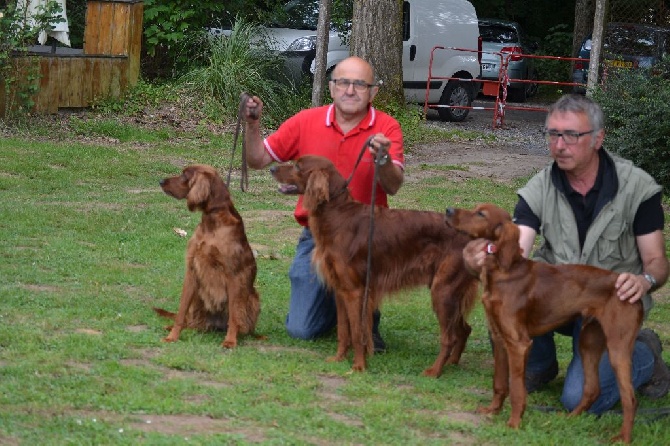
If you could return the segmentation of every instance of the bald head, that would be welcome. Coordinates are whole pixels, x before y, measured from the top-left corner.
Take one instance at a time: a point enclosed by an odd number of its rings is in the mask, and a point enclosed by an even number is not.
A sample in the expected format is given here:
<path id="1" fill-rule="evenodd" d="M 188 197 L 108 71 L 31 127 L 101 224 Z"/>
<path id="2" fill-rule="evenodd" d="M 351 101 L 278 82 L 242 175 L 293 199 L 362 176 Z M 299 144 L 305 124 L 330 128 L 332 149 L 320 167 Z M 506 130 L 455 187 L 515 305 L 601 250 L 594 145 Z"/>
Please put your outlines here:
<path id="1" fill-rule="evenodd" d="M 371 65 L 365 60 L 355 56 L 351 56 L 339 62 L 333 71 L 332 76 L 333 79 L 344 77 L 352 79 L 360 79 L 365 81 L 370 84 L 374 83 L 374 71 Z M 346 72 L 346 76 L 342 74 Z"/>

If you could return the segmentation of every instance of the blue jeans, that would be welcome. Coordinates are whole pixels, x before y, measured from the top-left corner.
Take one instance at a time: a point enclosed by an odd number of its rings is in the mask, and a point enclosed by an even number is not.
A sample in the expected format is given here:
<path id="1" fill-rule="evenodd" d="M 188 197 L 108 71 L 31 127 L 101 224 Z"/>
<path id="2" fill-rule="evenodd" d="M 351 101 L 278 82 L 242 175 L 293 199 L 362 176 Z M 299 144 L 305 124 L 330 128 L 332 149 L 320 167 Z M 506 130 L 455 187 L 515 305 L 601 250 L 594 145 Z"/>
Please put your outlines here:
<path id="1" fill-rule="evenodd" d="M 578 349 L 581 326 L 581 317 L 575 321 L 546 334 L 534 338 L 529 355 L 526 372 L 528 374 L 536 374 L 548 369 L 556 359 L 556 349 L 554 338 L 555 332 L 573 337 L 572 342 L 573 357 L 567 369 L 561 398 L 561 402 L 566 409 L 571 411 L 578 405 L 582 397 L 584 378 L 583 365 Z M 600 395 L 587 412 L 598 415 L 612 408 L 620 399 L 616 377 L 609 361 L 608 353 L 605 351 L 599 365 Z M 648 382 L 652 375 L 654 364 L 654 356 L 650 349 L 642 342 L 636 341 L 635 343 L 632 361 L 632 373 L 633 385 L 635 389 Z"/>
<path id="2" fill-rule="evenodd" d="M 294 259 L 289 270 L 289 276 L 291 284 L 289 310 L 286 320 L 287 333 L 292 337 L 302 339 L 312 339 L 326 333 L 336 325 L 336 305 L 334 296 L 319 279 L 311 263 L 312 254 L 314 247 L 314 243 L 311 231 L 305 227 L 299 238 Z"/>

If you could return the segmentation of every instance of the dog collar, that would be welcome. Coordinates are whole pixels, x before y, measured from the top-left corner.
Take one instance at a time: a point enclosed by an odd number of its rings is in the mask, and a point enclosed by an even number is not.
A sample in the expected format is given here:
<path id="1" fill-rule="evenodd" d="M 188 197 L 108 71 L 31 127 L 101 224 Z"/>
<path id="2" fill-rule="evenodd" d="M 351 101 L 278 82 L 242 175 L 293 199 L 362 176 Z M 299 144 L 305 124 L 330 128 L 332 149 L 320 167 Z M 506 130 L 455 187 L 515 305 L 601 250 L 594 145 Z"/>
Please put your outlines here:
<path id="1" fill-rule="evenodd" d="M 487 254 L 493 254 L 497 252 L 497 248 L 496 245 L 491 242 L 490 242 L 484 247 L 483 251 Z"/>

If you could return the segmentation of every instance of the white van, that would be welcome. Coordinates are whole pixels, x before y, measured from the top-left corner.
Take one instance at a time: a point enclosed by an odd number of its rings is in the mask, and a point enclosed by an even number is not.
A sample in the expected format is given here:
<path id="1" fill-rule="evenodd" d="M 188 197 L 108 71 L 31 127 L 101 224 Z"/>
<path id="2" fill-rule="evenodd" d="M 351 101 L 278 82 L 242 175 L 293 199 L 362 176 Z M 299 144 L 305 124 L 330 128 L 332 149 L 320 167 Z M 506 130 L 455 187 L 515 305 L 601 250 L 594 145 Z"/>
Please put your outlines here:
<path id="1" fill-rule="evenodd" d="M 425 103 L 431 51 L 437 46 L 445 47 L 434 51 L 428 102 L 432 104 L 439 104 L 438 111 L 441 120 L 462 121 L 470 113 L 468 108 L 451 108 L 450 106 L 469 107 L 479 90 L 479 83 L 471 80 L 481 78 L 481 68 L 479 58 L 481 47 L 476 10 L 468 0 L 405 0 L 403 6 L 403 85 L 407 102 Z M 282 24 L 269 25 L 266 29 L 275 49 L 285 55 L 288 73 L 295 80 L 306 74 L 313 74 L 319 0 L 292 0 L 285 5 L 286 18 Z M 327 57 L 327 71 L 331 71 L 338 62 L 349 56 L 349 49 L 346 43 L 349 29 L 346 25 L 340 29 L 331 28 Z"/>

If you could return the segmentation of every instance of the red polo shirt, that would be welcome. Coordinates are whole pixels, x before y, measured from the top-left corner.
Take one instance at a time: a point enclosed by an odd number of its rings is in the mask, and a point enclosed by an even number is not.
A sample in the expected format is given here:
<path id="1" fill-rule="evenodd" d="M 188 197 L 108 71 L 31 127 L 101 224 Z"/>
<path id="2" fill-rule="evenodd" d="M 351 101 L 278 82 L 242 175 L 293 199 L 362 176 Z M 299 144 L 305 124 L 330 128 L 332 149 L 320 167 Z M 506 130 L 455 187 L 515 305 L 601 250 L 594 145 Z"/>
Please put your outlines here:
<path id="1" fill-rule="evenodd" d="M 403 139 L 399 123 L 394 118 L 369 106 L 367 116 L 345 136 L 335 120 L 335 109 L 333 104 L 301 111 L 283 123 L 278 130 L 266 138 L 264 142 L 265 148 L 274 160 L 281 163 L 296 159 L 306 154 L 323 156 L 331 160 L 345 180 L 350 176 L 363 145 L 370 136 L 382 132 L 392 143 L 388 153 L 393 163 L 404 169 Z M 372 183 L 374 172 L 374 160 L 369 150 L 366 149 L 349 185 L 350 192 L 355 200 L 369 205 L 372 197 Z M 298 200 L 294 214 L 297 222 L 307 227 L 307 212 L 302 206 L 302 194 Z M 376 193 L 376 205 L 388 207 L 387 195 L 378 183 Z"/>

